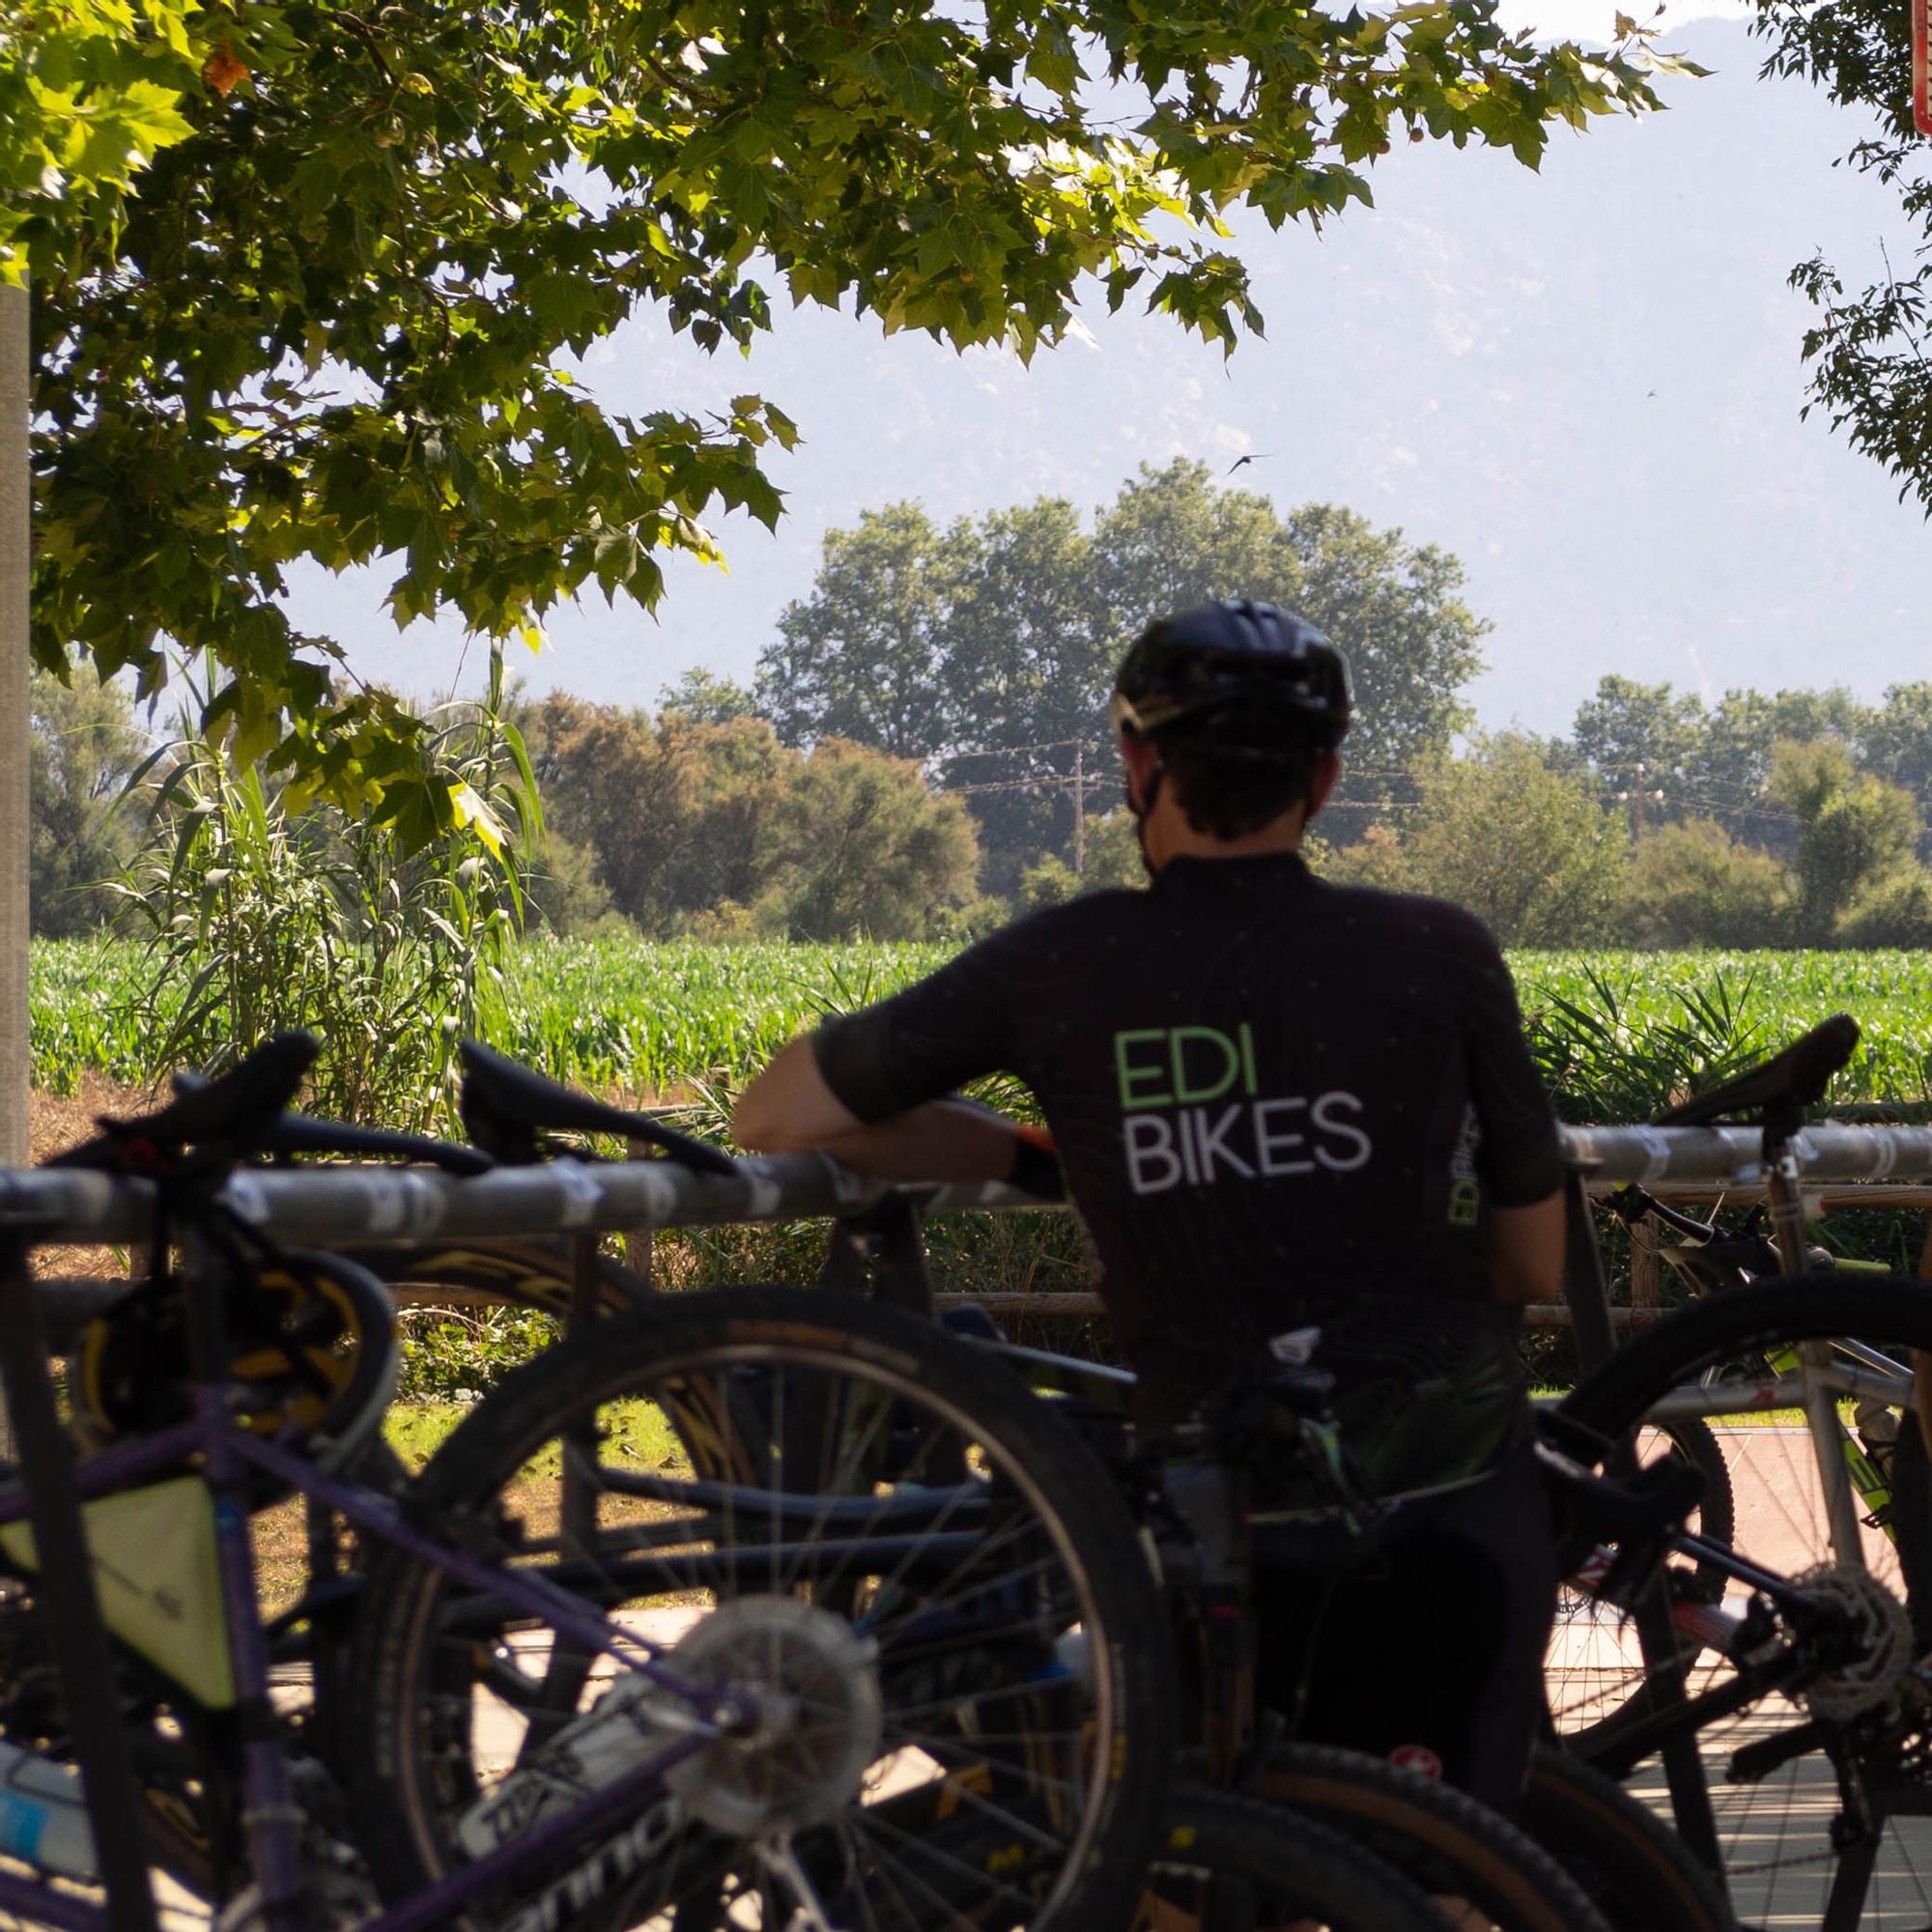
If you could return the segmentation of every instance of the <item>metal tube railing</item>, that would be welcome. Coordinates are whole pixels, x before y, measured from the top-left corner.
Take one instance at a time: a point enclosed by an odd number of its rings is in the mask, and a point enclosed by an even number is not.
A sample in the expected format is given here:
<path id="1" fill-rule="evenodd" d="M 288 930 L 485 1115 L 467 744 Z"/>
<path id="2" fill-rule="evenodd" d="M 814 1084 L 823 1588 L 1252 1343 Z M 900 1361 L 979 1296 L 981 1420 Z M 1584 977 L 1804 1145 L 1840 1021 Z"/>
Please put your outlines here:
<path id="1" fill-rule="evenodd" d="M 244 1219 L 291 1241 L 332 1242 L 752 1223 L 855 1214 L 882 1201 L 895 1184 L 853 1175 L 821 1155 L 747 1159 L 736 1179 L 696 1175 L 666 1161 L 591 1164 L 563 1160 L 461 1179 L 425 1170 L 349 1166 L 242 1172 L 229 1180 L 224 1199 Z M 1607 1126 L 1564 1129 L 1565 1147 L 1594 1190 L 1627 1181 L 1750 1186 L 1763 1180 L 1757 1129 Z M 45 1215 L 48 1240 L 70 1243 L 133 1240 L 149 1227 L 154 1193 L 147 1183 L 74 1170 L 0 1170 L 0 1213 Z M 1932 1127 L 1828 1124 L 1808 1127 L 1796 1144 L 1801 1175 L 1806 1185 L 1932 1178 Z M 949 1186 L 924 1191 L 931 1210 L 1039 1208 L 1039 1202 L 1003 1186 Z"/>

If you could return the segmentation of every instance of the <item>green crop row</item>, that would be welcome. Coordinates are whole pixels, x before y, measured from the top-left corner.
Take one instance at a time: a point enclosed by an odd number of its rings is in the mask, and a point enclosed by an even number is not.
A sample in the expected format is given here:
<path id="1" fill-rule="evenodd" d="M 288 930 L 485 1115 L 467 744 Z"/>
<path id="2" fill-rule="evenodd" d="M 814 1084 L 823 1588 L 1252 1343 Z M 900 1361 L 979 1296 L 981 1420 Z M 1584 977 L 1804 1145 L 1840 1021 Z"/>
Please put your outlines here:
<path id="1" fill-rule="evenodd" d="M 1765 1053 L 1838 1009 L 1852 1012 L 1865 1029 L 1861 1053 L 1833 1092 L 1835 1100 L 1923 1103 L 1932 1098 L 1932 956 L 1903 952 L 1638 953 L 1601 952 L 1522 953 L 1513 959 L 1527 1018 L 1552 1067 L 1568 1068 L 1601 1118 L 1630 1117 L 1688 1068 L 1711 1068 Z M 526 945 L 515 958 L 496 1044 L 563 1079 L 647 1096 L 687 1096 L 698 1086 L 730 1088 L 801 1026 L 887 993 L 941 961 L 945 948 L 917 945 L 789 946 L 541 940 Z M 32 1037 L 36 1084 L 66 1093 L 90 1069 L 126 1083 L 153 1077 L 149 1045 L 165 1032 L 167 993 L 155 1009 L 143 1004 L 149 967 L 141 948 L 122 941 L 37 942 L 31 963 Z M 1655 1068 L 1629 1088 L 1603 1079 L 1605 1066 Z"/>

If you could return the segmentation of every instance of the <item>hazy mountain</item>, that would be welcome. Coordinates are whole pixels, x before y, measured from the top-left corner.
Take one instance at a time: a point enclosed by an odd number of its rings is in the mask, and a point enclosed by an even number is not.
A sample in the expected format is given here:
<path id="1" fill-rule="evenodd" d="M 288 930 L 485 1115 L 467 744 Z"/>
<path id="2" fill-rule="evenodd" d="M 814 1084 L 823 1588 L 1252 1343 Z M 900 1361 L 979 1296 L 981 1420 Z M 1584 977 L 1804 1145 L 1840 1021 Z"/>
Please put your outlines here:
<path id="1" fill-rule="evenodd" d="M 792 505 L 778 538 L 727 526 L 731 575 L 679 568 L 658 626 L 624 608 L 559 612 L 530 680 L 639 703 L 693 662 L 746 675 L 784 601 L 810 583 L 820 532 L 873 503 L 913 495 L 946 517 L 1052 491 L 1092 506 L 1145 460 L 1264 452 L 1240 477 L 1285 504 L 1312 497 L 1344 501 L 1463 555 L 1473 604 L 1497 623 L 1477 697 L 1485 720 L 1558 728 L 1605 670 L 1699 687 L 1848 682 L 1871 696 L 1895 678 L 1932 674 L 1922 621 L 1932 549 L 1922 519 L 1818 419 L 1803 425 L 1799 342 L 1810 309 L 1784 286 L 1790 266 L 1820 247 L 1855 280 L 1878 272 L 1880 236 L 1909 253 L 1885 191 L 1832 165 L 1858 128 L 1806 85 L 1757 81 L 1758 51 L 1741 23 L 1710 20 L 1667 37 L 1718 72 L 1669 86 L 1670 114 L 1556 137 L 1540 176 L 1502 156 L 1425 144 L 1404 149 L 1377 173 L 1377 205 L 1317 235 L 1242 228 L 1269 329 L 1227 362 L 1148 317 L 1090 317 L 1094 337 L 1023 369 L 1009 356 L 952 352 L 815 310 L 785 315 L 751 359 L 706 360 L 641 321 L 593 357 L 588 380 L 620 406 L 696 405 L 757 386 L 798 416 L 808 445 L 775 471 Z M 351 639 L 364 670 L 424 688 L 450 675 L 461 640 L 418 627 L 399 642 L 377 608 L 385 578 L 302 581 L 301 612 Z"/>

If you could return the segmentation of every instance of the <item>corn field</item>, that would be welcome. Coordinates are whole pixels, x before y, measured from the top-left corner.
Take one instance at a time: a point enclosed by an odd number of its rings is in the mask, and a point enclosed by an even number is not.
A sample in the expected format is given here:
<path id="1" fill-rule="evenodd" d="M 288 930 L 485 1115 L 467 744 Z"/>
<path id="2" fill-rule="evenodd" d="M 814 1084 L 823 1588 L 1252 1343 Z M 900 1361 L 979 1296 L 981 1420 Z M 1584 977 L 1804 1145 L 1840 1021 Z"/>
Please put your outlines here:
<path id="1" fill-rule="evenodd" d="M 1932 1097 L 1932 956 L 1893 952 L 1646 953 L 1598 952 L 1519 953 L 1513 957 L 1527 1024 L 1569 1119 L 1636 1120 L 1672 1096 L 1769 1051 L 1835 1010 L 1851 1011 L 1864 1027 L 1864 1043 L 1832 1098 L 1922 1108 Z M 889 992 L 941 962 L 945 948 L 919 945 L 733 946 L 533 940 L 514 953 L 494 1043 L 563 1079 L 644 1098 L 678 1099 L 729 1091 L 789 1036 L 826 1011 L 849 1009 Z M 142 947 L 121 940 L 38 942 L 33 949 L 31 1005 L 35 1084 L 65 1094 L 90 1069 L 129 1085 L 155 1078 L 151 1043 L 167 1033 L 166 992 L 144 1006 L 153 967 Z"/>

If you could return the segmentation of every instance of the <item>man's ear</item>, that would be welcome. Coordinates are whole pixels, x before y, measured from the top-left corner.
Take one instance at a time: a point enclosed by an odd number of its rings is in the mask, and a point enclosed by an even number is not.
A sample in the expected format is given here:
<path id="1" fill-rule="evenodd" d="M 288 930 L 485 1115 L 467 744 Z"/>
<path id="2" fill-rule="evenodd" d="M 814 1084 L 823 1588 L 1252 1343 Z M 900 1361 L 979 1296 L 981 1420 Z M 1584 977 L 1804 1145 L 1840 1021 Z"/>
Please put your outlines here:
<path id="1" fill-rule="evenodd" d="M 1311 820 L 1322 810 L 1338 781 L 1343 770 L 1343 764 L 1339 753 L 1329 751 L 1319 755 L 1312 769 L 1308 802 L 1304 822 Z"/>

